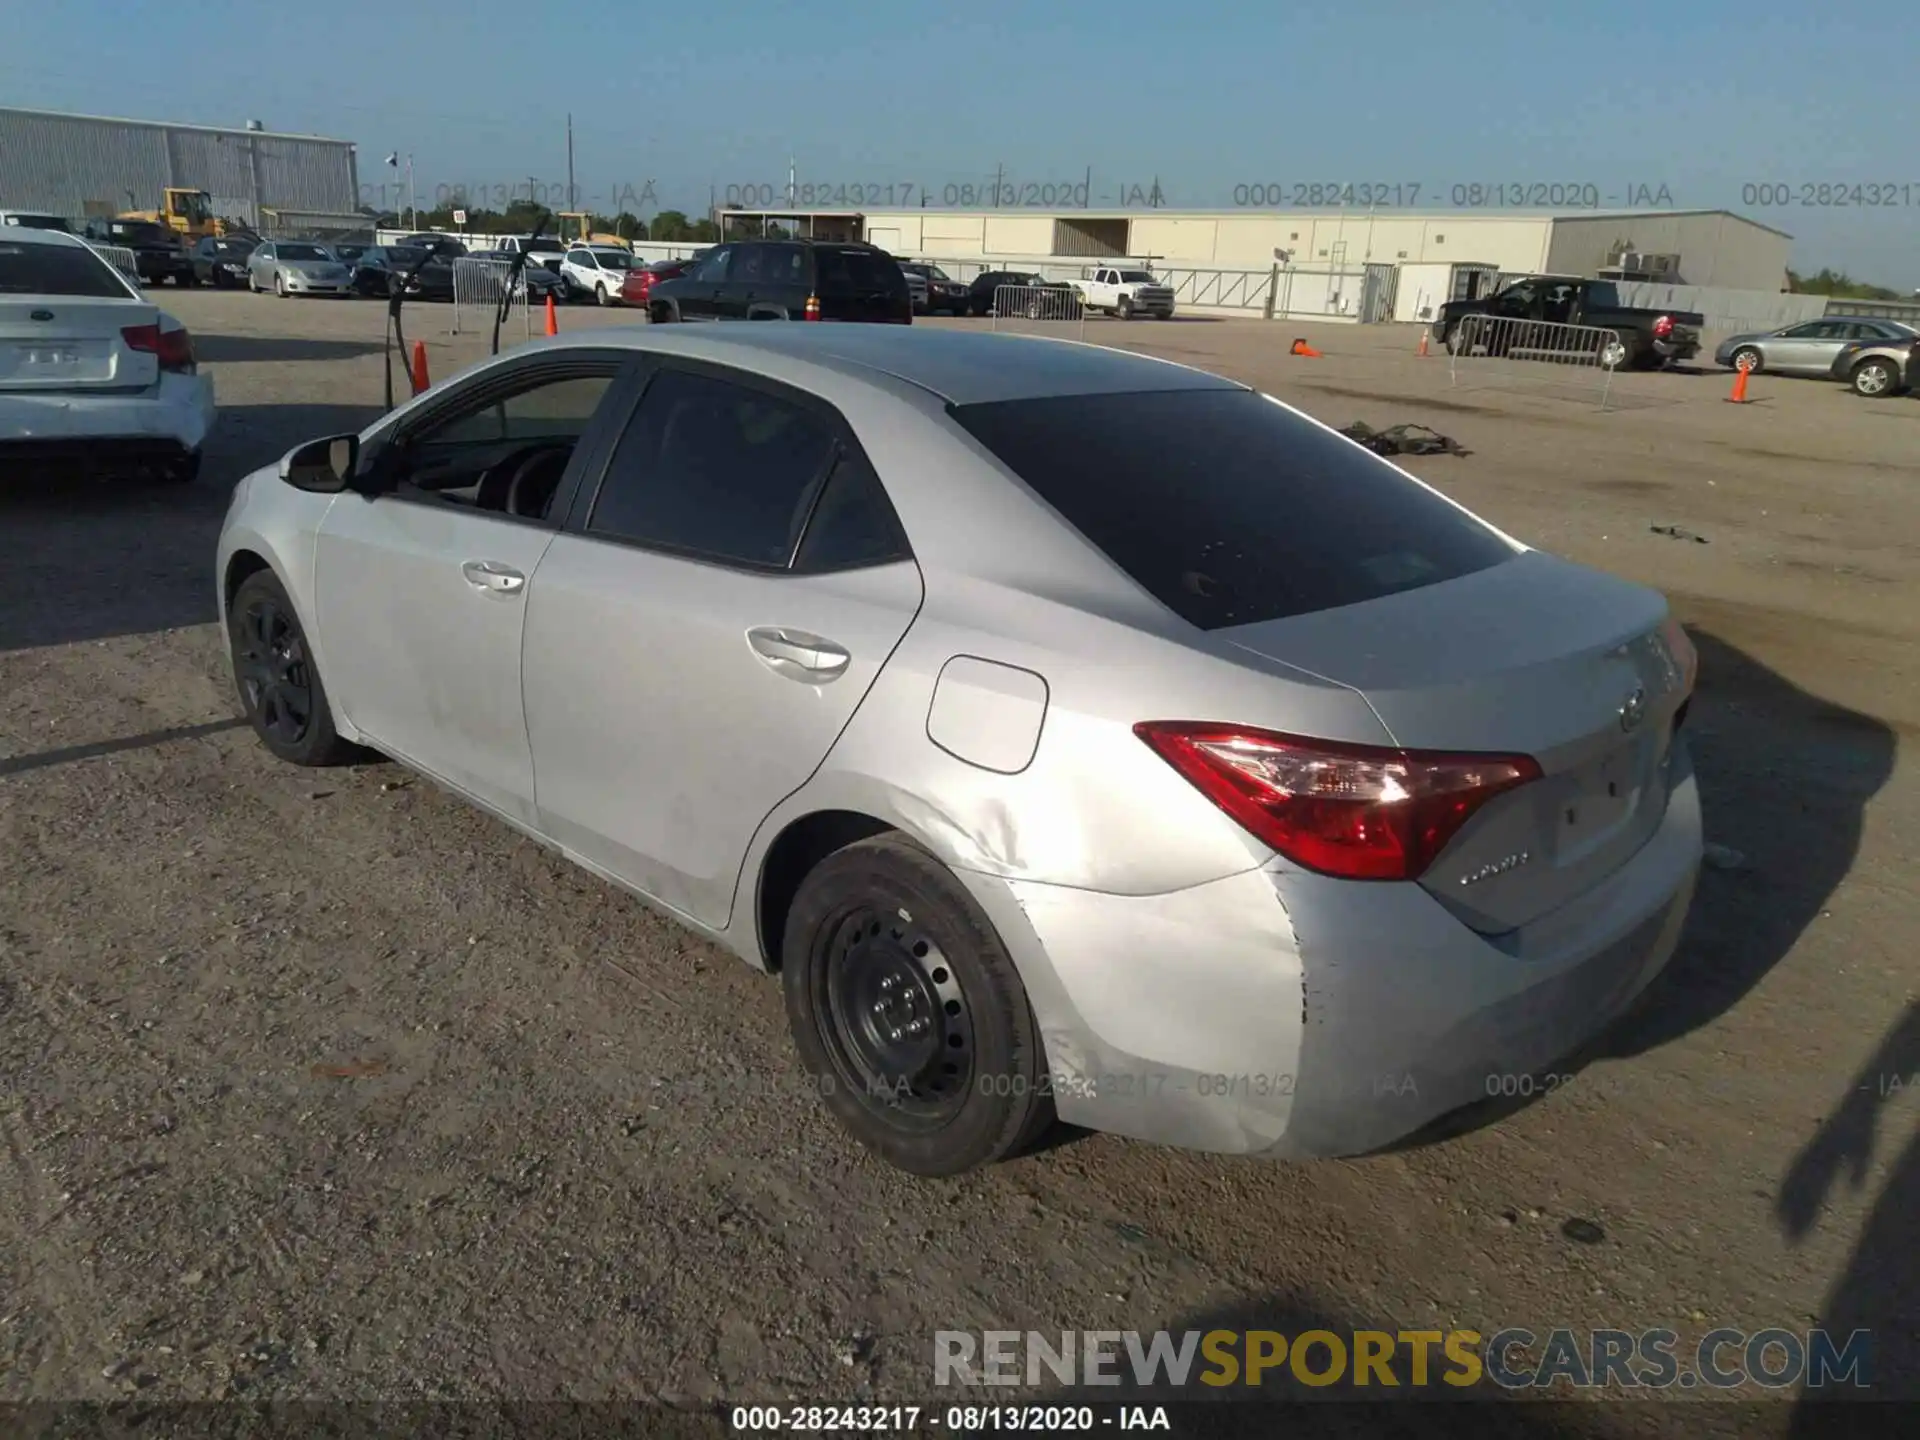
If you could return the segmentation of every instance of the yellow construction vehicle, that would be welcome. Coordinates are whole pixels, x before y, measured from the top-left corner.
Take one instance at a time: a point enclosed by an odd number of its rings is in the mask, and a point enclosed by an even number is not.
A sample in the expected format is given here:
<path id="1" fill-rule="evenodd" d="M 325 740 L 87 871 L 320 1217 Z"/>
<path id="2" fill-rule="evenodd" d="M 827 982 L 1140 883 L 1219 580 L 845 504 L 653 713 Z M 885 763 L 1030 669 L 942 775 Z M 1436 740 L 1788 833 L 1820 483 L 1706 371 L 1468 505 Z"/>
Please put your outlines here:
<path id="1" fill-rule="evenodd" d="M 604 232 L 590 232 L 591 215 L 586 212 L 561 212 L 556 217 L 558 224 L 558 237 L 562 244 L 599 245 L 608 245 L 631 250 L 632 241 L 615 234 Z"/>
<path id="2" fill-rule="evenodd" d="M 208 235 L 226 236 L 232 227 L 225 218 L 214 216 L 211 197 L 207 191 L 189 188 L 169 187 L 164 190 L 163 209 L 156 211 L 129 211 L 120 213 L 116 218 L 125 221 L 142 221 L 165 225 L 177 232 L 190 244 Z"/>

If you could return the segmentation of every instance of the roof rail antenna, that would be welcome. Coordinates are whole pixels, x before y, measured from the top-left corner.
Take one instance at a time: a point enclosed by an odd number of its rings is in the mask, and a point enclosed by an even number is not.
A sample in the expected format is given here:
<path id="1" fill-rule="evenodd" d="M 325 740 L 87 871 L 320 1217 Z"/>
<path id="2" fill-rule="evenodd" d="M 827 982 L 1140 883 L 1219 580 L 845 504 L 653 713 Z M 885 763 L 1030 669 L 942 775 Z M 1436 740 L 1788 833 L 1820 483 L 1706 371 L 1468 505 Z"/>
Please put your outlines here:
<path id="1" fill-rule="evenodd" d="M 525 241 L 519 246 L 510 263 L 510 267 L 499 303 L 495 313 L 490 354 L 498 355 L 501 326 L 509 310 L 516 285 L 521 279 L 533 242 L 539 238 L 546 224 L 553 218 L 550 211 L 542 209 Z M 530 291 L 523 303 L 532 304 Z"/>

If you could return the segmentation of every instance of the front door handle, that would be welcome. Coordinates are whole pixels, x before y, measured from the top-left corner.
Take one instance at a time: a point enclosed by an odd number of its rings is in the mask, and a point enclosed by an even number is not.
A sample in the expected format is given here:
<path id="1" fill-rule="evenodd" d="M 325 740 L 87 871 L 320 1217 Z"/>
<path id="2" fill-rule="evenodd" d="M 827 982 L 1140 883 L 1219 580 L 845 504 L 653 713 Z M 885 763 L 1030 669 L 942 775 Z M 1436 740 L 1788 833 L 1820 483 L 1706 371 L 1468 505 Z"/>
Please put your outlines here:
<path id="1" fill-rule="evenodd" d="M 520 593 L 526 583 L 526 576 L 521 572 L 500 562 L 487 560 L 469 560 L 462 565 L 462 574 L 469 584 L 482 591 L 508 595 Z"/>
<path id="2" fill-rule="evenodd" d="M 826 683 L 838 678 L 847 669 L 851 657 L 847 650 L 831 641 L 808 632 L 782 627 L 756 627 L 746 632 L 749 645 L 768 667 L 782 676 L 812 684 Z"/>

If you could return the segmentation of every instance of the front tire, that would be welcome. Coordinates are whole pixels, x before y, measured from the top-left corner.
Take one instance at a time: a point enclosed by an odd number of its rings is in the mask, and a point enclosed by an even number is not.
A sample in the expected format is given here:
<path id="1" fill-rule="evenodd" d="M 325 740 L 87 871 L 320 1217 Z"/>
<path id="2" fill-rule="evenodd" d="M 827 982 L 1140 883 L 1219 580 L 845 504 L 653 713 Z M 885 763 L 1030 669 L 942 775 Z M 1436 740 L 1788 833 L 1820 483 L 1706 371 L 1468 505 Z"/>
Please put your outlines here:
<path id="1" fill-rule="evenodd" d="M 1121 296 L 1114 310 L 1115 317 L 1123 321 L 1131 320 L 1133 313 L 1133 307 L 1130 297 Z"/>
<path id="2" fill-rule="evenodd" d="M 287 298 L 288 292 L 283 274 L 276 272 L 273 284 L 273 289 L 277 298 L 283 299 Z"/>
<path id="3" fill-rule="evenodd" d="M 824 859 L 803 881 L 791 907 L 782 944 L 782 980 L 790 1026 L 800 1057 L 828 1108 L 862 1145 L 902 1170 L 921 1176 L 951 1176 L 1010 1157 L 1036 1140 L 1054 1121 L 1048 1069 L 1037 1025 L 1015 966 L 985 915 L 936 857 L 897 834 L 863 840 Z"/>
<path id="4" fill-rule="evenodd" d="M 312 661 L 298 615 L 281 582 L 270 570 L 260 570 L 244 579 L 229 606 L 227 621 L 232 666 L 242 711 L 264 746 L 277 757 L 295 765 L 317 767 L 343 764 L 359 756 L 358 748 L 338 735 L 318 669 Z"/>
<path id="5" fill-rule="evenodd" d="M 605 285 L 601 284 L 596 287 L 596 293 L 597 303 L 602 307 L 609 307 L 613 303 Z"/>
<path id="6" fill-rule="evenodd" d="M 1730 357 L 1731 367 L 1737 371 L 1744 370 L 1751 374 L 1759 374 L 1763 367 L 1763 358 L 1759 350 L 1750 346 L 1738 348 Z"/>

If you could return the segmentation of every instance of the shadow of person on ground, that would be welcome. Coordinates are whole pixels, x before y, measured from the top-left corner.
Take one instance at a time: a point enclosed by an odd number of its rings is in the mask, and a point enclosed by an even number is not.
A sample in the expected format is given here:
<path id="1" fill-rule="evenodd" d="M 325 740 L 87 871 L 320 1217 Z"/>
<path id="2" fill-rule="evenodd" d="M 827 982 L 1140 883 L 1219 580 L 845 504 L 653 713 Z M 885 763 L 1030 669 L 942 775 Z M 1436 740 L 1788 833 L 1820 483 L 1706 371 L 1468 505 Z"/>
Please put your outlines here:
<path id="1" fill-rule="evenodd" d="M 59 479 L 0 483 L 0 652 L 171 629 L 211 622 L 217 617 L 212 569 L 217 538 L 232 486 L 244 473 L 273 461 L 304 439 L 361 430 L 380 416 L 379 407 L 295 404 L 223 407 L 206 444 L 201 476 L 191 484 L 109 479 Z"/>
<path id="2" fill-rule="evenodd" d="M 1920 1127 L 1907 1137 L 1860 1231 L 1845 1269 L 1834 1281 L 1818 1321 L 1840 1347 L 1858 1329 L 1871 1333 L 1869 1387 L 1864 1393 L 1845 1387 L 1805 1392 L 1795 1412 L 1793 1434 L 1830 1433 L 1835 1407 L 1820 1402 L 1853 1399 L 1920 1400 Z M 1775 1214 L 1790 1245 L 1799 1245 L 1812 1234 L 1839 1187 L 1861 1191 L 1875 1156 L 1901 1143 L 1881 1114 L 1889 1104 L 1920 1091 L 1920 1000 L 1910 1004 L 1854 1076 L 1836 1108 L 1789 1166 L 1776 1197 Z"/>

